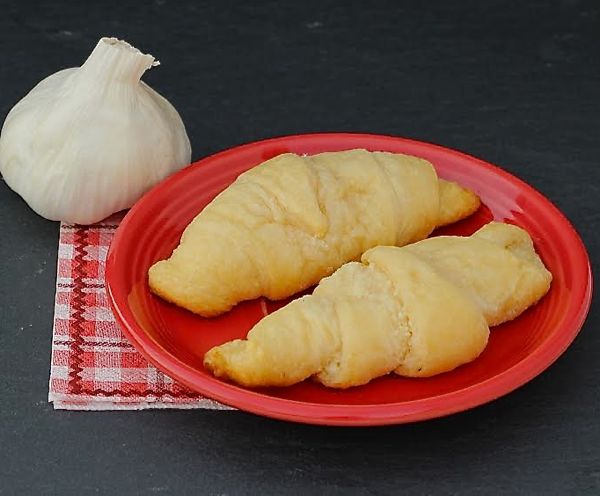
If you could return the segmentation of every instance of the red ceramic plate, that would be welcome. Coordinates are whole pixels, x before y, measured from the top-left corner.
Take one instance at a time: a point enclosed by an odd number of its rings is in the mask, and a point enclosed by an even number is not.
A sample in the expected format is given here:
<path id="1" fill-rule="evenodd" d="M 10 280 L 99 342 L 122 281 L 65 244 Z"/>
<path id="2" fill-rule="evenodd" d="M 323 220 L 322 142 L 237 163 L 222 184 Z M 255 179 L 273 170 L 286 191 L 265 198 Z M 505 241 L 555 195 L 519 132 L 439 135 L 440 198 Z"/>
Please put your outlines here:
<path id="1" fill-rule="evenodd" d="M 130 211 L 117 230 L 108 256 L 106 281 L 114 314 L 132 343 L 151 362 L 164 372 L 189 388 L 234 407 L 261 415 L 298 422 L 333 425 L 377 425 L 409 422 L 437 417 L 464 410 L 490 401 L 511 391 L 538 375 L 563 353 L 583 324 L 591 299 L 591 274 L 588 257 L 581 240 L 569 222 L 550 201 L 522 181 L 494 166 L 465 154 L 430 144 L 387 136 L 352 134 L 314 134 L 277 138 L 240 146 L 203 159 L 164 181 L 143 197 Z M 493 329 L 488 346 L 478 359 L 449 373 L 426 379 L 409 379 L 391 375 L 377 379 L 367 385 L 342 391 L 328 389 L 310 381 L 286 388 L 245 389 L 215 378 L 203 368 L 202 359 L 208 349 L 231 339 L 245 337 L 249 329 L 266 313 L 282 305 L 262 300 L 245 302 L 219 318 L 205 319 L 166 303 L 149 292 L 146 273 L 153 263 L 170 255 L 185 227 L 199 211 L 242 172 L 265 160 L 284 152 L 312 154 L 354 148 L 406 153 L 425 158 L 433 163 L 441 177 L 452 179 L 476 191 L 484 205 L 471 218 L 445 229 L 444 233 L 467 235 L 492 219 L 514 223 L 524 228 L 532 235 L 537 249 L 554 276 L 552 288 L 540 303 L 515 320 Z"/>

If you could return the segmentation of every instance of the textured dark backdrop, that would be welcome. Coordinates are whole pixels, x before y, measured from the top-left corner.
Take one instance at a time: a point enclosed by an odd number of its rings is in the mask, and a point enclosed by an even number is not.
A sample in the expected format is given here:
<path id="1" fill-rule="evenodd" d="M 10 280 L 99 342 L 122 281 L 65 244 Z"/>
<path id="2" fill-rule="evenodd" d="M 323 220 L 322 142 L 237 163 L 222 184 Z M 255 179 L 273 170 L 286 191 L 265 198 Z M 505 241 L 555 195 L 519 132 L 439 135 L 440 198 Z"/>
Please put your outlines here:
<path id="1" fill-rule="evenodd" d="M 49 5 L 0 3 L 0 112 L 1 116 L 38 80 L 61 68 L 80 64 L 102 34 L 122 37 L 163 61 L 144 78 L 175 105 L 186 123 L 196 159 L 229 146 L 274 135 L 318 131 L 360 131 L 400 135 L 440 143 L 482 157 L 527 180 L 556 203 L 576 225 L 589 250 L 597 272 L 600 247 L 600 125 L 600 4 L 595 1 L 333 2 L 210 2 L 176 1 L 72 3 L 57 0 Z M 595 302 L 581 336 L 550 370 L 512 394 L 473 411 L 425 423 L 387 428 L 347 429 L 293 425 L 236 412 L 186 411 L 84 413 L 56 412 L 46 402 L 58 225 L 38 217 L 0 181 L 0 494 L 266 494 L 550 494 L 600 494 L 599 359 L 599 308 Z"/>

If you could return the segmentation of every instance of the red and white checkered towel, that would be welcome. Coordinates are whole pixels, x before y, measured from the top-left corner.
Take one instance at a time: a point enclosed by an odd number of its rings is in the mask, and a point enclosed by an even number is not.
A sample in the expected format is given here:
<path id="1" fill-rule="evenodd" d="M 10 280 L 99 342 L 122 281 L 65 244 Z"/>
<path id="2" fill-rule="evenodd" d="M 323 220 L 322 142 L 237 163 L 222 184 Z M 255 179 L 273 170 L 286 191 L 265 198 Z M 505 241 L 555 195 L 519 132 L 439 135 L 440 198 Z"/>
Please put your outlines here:
<path id="1" fill-rule="evenodd" d="M 109 306 L 104 283 L 105 263 L 109 245 L 122 216 L 117 215 L 92 226 L 81 226 L 61 224 L 59 243 L 51 368 L 49 390 L 49 400 L 58 409 L 85 410 L 138 409 L 155 408 L 193 408 L 226 409 L 230 408 L 181 386 L 149 364 L 130 344 L 115 321 Z"/>

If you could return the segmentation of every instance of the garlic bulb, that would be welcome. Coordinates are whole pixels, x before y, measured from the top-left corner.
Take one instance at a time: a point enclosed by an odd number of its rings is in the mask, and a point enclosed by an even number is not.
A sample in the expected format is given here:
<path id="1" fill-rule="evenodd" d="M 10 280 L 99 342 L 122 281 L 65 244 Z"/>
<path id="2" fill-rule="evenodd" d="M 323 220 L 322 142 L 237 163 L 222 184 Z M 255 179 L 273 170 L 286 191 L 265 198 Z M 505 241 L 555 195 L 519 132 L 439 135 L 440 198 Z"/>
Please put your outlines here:
<path id="1" fill-rule="evenodd" d="M 0 138 L 0 172 L 9 186 L 21 196 L 39 214 L 49 219 L 82 224 L 93 223 L 130 206 L 148 189 L 173 172 L 190 163 L 191 154 L 190 143 L 180 116 L 168 101 L 139 79 L 146 70 L 157 63 L 151 55 L 144 54 L 127 43 L 113 38 L 102 38 L 82 67 L 62 70 L 46 78 L 31 90 L 8 114 Z"/>

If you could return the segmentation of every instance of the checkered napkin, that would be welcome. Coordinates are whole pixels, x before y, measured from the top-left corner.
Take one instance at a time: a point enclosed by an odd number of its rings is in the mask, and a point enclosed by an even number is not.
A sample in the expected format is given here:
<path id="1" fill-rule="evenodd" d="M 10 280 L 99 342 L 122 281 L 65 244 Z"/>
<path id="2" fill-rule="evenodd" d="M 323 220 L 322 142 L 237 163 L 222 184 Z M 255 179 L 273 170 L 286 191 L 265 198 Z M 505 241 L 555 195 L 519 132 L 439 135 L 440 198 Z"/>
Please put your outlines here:
<path id="1" fill-rule="evenodd" d="M 178 384 L 148 363 L 130 344 L 115 321 L 109 306 L 104 282 L 105 262 L 110 242 L 123 215 L 117 215 L 92 226 L 82 226 L 61 224 L 59 241 L 49 398 L 56 409 L 83 410 L 133 410 L 151 408 L 191 408 L 228 409 L 230 408 L 202 396 Z"/>

